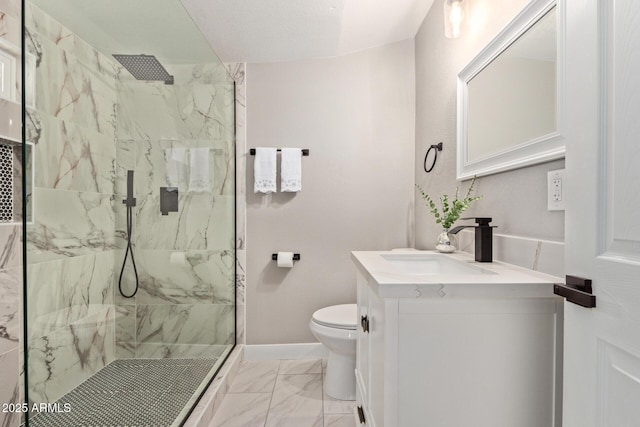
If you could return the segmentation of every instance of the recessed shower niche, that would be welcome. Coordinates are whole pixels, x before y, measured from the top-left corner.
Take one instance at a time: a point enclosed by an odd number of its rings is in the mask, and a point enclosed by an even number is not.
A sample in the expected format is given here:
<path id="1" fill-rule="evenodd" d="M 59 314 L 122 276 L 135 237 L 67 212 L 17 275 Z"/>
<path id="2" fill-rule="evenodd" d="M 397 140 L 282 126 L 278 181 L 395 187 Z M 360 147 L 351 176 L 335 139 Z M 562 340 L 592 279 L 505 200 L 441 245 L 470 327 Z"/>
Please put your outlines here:
<path id="1" fill-rule="evenodd" d="M 32 212 L 30 199 L 33 177 L 33 155 L 32 144 L 26 143 L 23 150 L 22 144 L 11 140 L 0 137 L 0 224 L 5 224 L 20 223 L 23 215 L 22 194 L 23 183 L 27 187 L 25 209 L 27 222 L 32 221 Z M 22 163 L 23 152 L 26 157 L 24 164 L 25 168 L 25 176 L 23 181 L 23 162 Z"/>
<path id="2" fill-rule="evenodd" d="M 0 141 L 0 223 L 14 222 L 14 160 L 14 150 L 12 146 Z"/>

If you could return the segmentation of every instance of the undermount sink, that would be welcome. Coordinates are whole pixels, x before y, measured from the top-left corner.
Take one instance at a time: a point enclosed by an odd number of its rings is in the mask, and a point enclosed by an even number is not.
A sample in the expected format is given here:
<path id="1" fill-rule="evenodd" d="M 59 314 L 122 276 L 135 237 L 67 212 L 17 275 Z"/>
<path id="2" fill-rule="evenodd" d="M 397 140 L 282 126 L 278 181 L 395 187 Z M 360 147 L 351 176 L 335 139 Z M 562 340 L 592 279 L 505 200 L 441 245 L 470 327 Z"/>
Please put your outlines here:
<path id="1" fill-rule="evenodd" d="M 498 273 L 464 262 L 450 258 L 445 255 L 433 253 L 419 253 L 415 254 L 380 254 L 382 258 L 390 263 L 404 274 L 413 275 L 467 275 L 490 274 L 496 274 Z"/>

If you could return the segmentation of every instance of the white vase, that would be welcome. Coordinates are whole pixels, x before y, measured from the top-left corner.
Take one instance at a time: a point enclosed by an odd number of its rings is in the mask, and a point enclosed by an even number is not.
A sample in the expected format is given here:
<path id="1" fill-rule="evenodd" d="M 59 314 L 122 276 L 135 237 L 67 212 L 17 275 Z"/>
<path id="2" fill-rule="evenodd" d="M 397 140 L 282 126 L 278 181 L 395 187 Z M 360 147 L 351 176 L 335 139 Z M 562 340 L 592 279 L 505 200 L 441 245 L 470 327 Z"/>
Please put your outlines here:
<path id="1" fill-rule="evenodd" d="M 438 236 L 436 242 L 436 250 L 442 253 L 452 253 L 456 251 L 455 241 L 452 235 L 449 234 L 449 229 L 444 228 L 442 232 Z"/>

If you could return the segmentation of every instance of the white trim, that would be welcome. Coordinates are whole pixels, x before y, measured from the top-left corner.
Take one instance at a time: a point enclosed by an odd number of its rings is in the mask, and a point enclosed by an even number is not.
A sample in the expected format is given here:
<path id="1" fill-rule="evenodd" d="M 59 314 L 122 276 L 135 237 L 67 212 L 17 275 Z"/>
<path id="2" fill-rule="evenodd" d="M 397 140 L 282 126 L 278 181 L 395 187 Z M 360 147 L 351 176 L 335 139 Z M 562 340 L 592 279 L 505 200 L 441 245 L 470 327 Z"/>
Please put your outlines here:
<path id="1" fill-rule="evenodd" d="M 477 176 L 487 175 L 559 159 L 565 157 L 564 124 L 564 9 L 564 0 L 534 0 L 506 27 L 457 75 L 457 180 L 465 180 Z M 554 7 L 556 8 L 557 31 L 556 114 L 557 131 L 521 143 L 479 159 L 468 161 L 467 146 L 468 83 L 525 32 Z"/>
<path id="2" fill-rule="evenodd" d="M 261 360 L 284 359 L 300 359 L 327 358 L 329 353 L 328 349 L 322 343 L 298 343 L 294 344 L 278 344 L 256 345 L 246 345 L 244 351 L 244 356 L 245 360 Z"/>

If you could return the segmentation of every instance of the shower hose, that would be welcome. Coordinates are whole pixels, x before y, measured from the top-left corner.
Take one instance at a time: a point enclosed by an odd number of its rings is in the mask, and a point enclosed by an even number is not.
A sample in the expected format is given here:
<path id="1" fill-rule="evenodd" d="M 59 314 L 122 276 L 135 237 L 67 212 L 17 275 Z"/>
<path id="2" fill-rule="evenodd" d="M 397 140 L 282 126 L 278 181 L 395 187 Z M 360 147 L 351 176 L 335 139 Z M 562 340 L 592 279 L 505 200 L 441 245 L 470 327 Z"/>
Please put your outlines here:
<path id="1" fill-rule="evenodd" d="M 126 209 L 126 223 L 127 241 L 127 245 L 125 254 L 120 274 L 118 283 L 119 291 L 122 296 L 126 298 L 131 298 L 135 296 L 138 290 L 139 286 L 139 280 L 132 246 L 131 242 L 132 228 L 132 212 L 133 206 L 127 204 Z M 122 283 L 123 275 L 129 253 L 131 254 L 131 262 L 133 267 L 135 278 L 135 288 L 132 294 L 128 295 L 123 291 L 122 287 Z"/>

